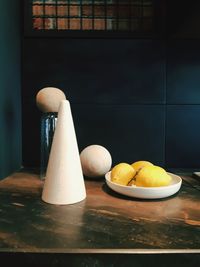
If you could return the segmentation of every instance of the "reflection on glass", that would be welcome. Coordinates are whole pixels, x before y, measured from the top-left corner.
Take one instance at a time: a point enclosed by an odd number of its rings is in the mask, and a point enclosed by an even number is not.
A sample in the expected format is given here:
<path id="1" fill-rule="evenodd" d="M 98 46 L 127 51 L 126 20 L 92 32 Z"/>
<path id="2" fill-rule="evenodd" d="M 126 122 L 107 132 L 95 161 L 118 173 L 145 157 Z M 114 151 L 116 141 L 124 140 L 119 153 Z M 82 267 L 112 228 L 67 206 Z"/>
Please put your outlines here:
<path id="1" fill-rule="evenodd" d="M 45 179 L 46 174 L 46 170 L 48 163 L 49 156 L 53 139 L 53 137 L 56 125 L 57 119 L 57 113 L 52 113 L 45 113 L 41 118 L 41 158 L 40 173 L 40 177 L 42 180 Z"/>

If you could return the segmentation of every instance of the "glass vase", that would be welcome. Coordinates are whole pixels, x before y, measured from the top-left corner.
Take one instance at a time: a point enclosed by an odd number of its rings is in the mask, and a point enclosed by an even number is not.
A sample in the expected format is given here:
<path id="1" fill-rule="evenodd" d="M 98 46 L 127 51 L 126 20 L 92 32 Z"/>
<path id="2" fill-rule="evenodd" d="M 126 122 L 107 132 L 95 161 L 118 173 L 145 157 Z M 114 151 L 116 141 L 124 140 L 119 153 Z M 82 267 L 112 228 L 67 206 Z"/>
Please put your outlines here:
<path id="1" fill-rule="evenodd" d="M 50 152 L 54 134 L 56 126 L 58 112 L 51 112 L 49 113 L 44 113 L 42 117 L 41 118 L 41 142 L 40 146 L 41 150 L 40 155 L 40 179 L 44 180 L 46 176 L 46 171 L 48 163 L 49 157 Z"/>

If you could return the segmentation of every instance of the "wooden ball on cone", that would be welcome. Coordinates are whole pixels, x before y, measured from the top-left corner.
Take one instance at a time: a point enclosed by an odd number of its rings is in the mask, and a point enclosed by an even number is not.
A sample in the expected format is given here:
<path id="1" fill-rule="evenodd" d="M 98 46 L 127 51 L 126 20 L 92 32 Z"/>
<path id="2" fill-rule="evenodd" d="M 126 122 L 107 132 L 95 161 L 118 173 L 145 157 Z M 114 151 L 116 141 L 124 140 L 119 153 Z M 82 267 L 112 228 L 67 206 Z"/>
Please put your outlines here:
<path id="1" fill-rule="evenodd" d="M 41 111 L 45 113 L 52 112 L 58 112 L 59 107 L 60 103 L 62 100 L 66 100 L 66 97 L 63 91 L 57 88 L 53 87 L 45 87 L 38 92 L 36 96 L 36 103 L 38 107 Z"/>

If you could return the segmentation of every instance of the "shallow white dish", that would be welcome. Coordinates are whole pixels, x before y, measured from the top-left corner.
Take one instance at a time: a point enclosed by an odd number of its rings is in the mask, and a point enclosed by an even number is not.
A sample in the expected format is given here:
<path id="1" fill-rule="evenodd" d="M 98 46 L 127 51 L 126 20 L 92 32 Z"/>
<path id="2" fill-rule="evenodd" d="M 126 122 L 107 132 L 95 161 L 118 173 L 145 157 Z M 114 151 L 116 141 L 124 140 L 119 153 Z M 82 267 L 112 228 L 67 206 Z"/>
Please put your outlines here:
<path id="1" fill-rule="evenodd" d="M 156 187 L 147 187 L 129 186 L 125 186 L 117 184 L 112 182 L 110 178 L 110 173 L 112 172 L 108 172 L 105 176 L 106 182 L 109 187 L 116 192 L 127 196 L 132 197 L 144 199 L 156 199 L 168 197 L 174 194 L 179 191 L 180 188 L 182 183 L 182 178 L 177 175 L 168 172 L 172 179 L 170 185 L 166 186 Z"/>

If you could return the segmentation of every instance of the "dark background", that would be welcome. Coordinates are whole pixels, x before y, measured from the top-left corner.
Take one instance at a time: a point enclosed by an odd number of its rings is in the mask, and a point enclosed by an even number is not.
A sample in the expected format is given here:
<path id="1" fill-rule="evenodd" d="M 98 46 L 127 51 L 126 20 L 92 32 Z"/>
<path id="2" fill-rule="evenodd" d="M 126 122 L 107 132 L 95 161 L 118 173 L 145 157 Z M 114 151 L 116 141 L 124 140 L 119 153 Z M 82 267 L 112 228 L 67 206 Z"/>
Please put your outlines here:
<path id="1" fill-rule="evenodd" d="M 22 145 L 21 137 L 22 133 L 21 116 L 21 48 L 21 33 L 20 0 L 0 0 L 0 13 L 1 11 L 0 20 L 0 179 L 21 167 L 22 157 L 21 149 Z"/>
<path id="2" fill-rule="evenodd" d="M 40 161 L 40 120 L 41 114 L 35 105 L 35 96 L 40 89 L 47 86 L 55 86 L 64 91 L 71 104 L 75 127 L 80 151 L 87 145 L 98 144 L 105 146 L 111 153 L 113 158 L 113 164 L 120 162 L 132 162 L 136 160 L 148 160 L 154 163 L 169 168 L 200 169 L 200 31 L 200 1 L 171 1 L 166 1 L 166 17 L 162 18 L 162 30 L 157 36 L 145 38 L 126 38 L 122 39 L 112 38 L 82 38 L 34 36 L 23 31 L 26 20 L 21 25 L 21 37 L 22 41 L 21 50 L 22 64 L 21 81 L 22 115 L 22 165 L 26 167 L 39 167 Z M 18 100 L 19 108 L 21 104 Z"/>

